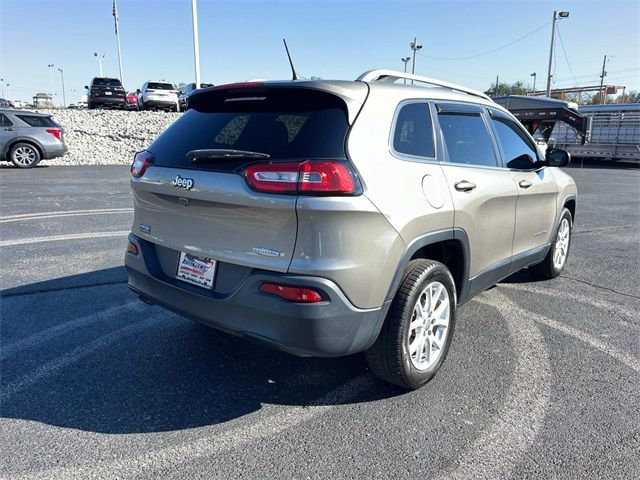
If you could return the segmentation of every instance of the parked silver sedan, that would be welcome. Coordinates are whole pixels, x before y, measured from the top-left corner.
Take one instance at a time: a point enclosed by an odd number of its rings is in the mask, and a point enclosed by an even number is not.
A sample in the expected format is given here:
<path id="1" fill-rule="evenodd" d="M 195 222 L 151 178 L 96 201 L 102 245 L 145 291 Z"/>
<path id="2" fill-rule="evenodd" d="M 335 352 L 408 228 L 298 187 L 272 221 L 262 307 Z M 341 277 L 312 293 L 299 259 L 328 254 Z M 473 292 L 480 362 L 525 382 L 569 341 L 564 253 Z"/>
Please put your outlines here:
<path id="1" fill-rule="evenodd" d="M 49 159 L 62 156 L 68 151 L 64 141 L 64 132 L 62 127 L 52 119 L 51 115 L 24 110 L 0 109 L 0 160 L 10 161 L 18 168 L 30 168 L 35 166 L 43 159 Z"/>

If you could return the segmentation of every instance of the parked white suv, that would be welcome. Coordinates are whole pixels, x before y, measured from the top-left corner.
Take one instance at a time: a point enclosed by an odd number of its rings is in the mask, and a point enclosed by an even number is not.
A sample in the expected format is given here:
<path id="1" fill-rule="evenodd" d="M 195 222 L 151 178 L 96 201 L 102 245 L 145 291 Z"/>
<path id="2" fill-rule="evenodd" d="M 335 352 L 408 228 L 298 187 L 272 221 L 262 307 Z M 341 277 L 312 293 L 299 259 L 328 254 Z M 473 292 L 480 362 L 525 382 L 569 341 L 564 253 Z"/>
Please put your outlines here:
<path id="1" fill-rule="evenodd" d="M 148 81 L 143 84 L 142 88 L 137 90 L 138 98 L 138 110 L 160 109 L 170 111 L 178 111 L 178 92 L 171 83 L 161 82 L 154 82 Z"/>

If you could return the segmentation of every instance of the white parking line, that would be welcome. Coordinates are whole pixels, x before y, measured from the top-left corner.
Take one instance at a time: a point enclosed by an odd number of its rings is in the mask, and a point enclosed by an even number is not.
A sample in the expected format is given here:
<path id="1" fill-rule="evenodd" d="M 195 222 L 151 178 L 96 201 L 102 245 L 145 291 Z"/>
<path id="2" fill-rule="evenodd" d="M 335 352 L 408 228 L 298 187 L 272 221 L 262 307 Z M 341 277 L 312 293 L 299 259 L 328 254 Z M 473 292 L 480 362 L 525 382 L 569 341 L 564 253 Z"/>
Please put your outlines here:
<path id="1" fill-rule="evenodd" d="M 94 232 L 74 234 L 66 234 L 50 236 L 35 237 L 31 237 L 2 241 L 0 241 L 0 247 L 19 245 L 59 241 L 84 239 L 91 238 L 98 238 L 119 237 L 128 235 L 131 230 L 126 230 L 124 231 L 98 232 Z"/>
<path id="2" fill-rule="evenodd" d="M 25 214 L 10 215 L 8 216 L 0 217 L 0 223 L 4 223 L 37 219 L 42 219 L 74 216 L 108 214 L 116 214 L 133 212 L 133 208 L 107 208 L 105 209 L 96 209 L 76 210 L 62 211 L 44 212 Z"/>
<path id="3" fill-rule="evenodd" d="M 124 304 L 112 307 L 98 312 L 56 325 L 14 342 L 2 347 L 0 354 L 0 361 L 4 360 L 9 357 L 21 351 L 32 348 L 61 335 L 73 329 L 86 326 L 100 321 L 109 319 L 125 310 L 129 312 L 137 312 L 149 307 L 136 300 Z"/>
<path id="4" fill-rule="evenodd" d="M 639 327 L 638 320 L 638 311 L 630 309 L 620 304 L 607 301 L 591 296 L 582 295 L 564 290 L 552 290 L 541 287 L 534 284 L 509 284 L 503 283 L 498 286 L 530 293 L 538 293 L 558 297 L 556 298 L 572 299 L 579 303 L 585 303 L 597 308 L 619 313 L 629 318 L 628 324 L 634 327 Z"/>
<path id="5" fill-rule="evenodd" d="M 226 430 L 213 435 L 208 435 L 196 441 L 151 451 L 138 457 L 117 459 L 111 461 L 95 462 L 91 464 L 65 468 L 55 468 L 37 472 L 30 472 L 19 478 L 31 479 L 42 478 L 50 479 L 105 478 L 115 475 L 121 478 L 153 477 L 150 472 L 156 472 L 167 466 L 175 466 L 193 461 L 199 458 L 206 458 L 218 453 L 239 448 L 246 444 L 274 436 L 339 406 L 354 398 L 362 392 L 373 387 L 377 381 L 370 375 L 359 375 L 341 386 L 312 401 L 309 406 L 284 407 L 272 415 L 263 415 L 264 408 L 257 413 L 262 416 L 254 423 Z M 209 478 L 218 478 L 212 471 Z"/>
<path id="6" fill-rule="evenodd" d="M 153 323 L 147 322 L 151 317 L 146 317 L 131 324 L 100 337 L 85 345 L 79 347 L 51 361 L 45 363 L 31 373 L 26 375 L 19 379 L 12 382 L 5 386 L 0 394 L 0 404 L 13 395 L 31 386 L 44 378 L 52 375 L 64 368 L 79 361 L 97 350 L 105 347 L 122 337 L 144 329 L 156 324 L 160 321 L 166 320 L 170 318 L 172 314 L 167 313 L 153 317 Z"/>
<path id="7" fill-rule="evenodd" d="M 513 344 L 516 364 L 503 407 L 493 423 L 478 437 L 470 448 L 465 449 L 453 472 L 444 474 L 445 478 L 467 479 L 488 478 L 509 478 L 519 461 L 533 444 L 538 433 L 542 427 L 546 408 L 550 399 L 551 369 L 549 355 L 540 331 L 534 322 L 522 315 L 517 306 L 501 293 L 494 291 L 475 298 L 478 302 L 494 307 L 507 324 Z"/>
<path id="8" fill-rule="evenodd" d="M 640 359 L 636 356 L 627 353 L 600 340 L 594 336 L 584 332 L 578 329 L 528 310 L 521 307 L 517 307 L 520 317 L 525 317 L 574 337 L 591 346 L 605 353 L 624 364 L 635 371 L 640 372 Z"/>

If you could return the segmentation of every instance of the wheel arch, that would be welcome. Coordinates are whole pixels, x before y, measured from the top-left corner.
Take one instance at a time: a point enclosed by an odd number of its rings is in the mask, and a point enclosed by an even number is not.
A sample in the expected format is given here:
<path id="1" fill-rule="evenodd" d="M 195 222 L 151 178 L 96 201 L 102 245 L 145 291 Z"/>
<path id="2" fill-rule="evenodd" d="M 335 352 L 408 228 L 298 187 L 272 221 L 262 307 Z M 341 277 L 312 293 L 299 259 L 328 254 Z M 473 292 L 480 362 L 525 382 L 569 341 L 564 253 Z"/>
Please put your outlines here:
<path id="1" fill-rule="evenodd" d="M 14 139 L 8 143 L 6 149 L 4 153 L 6 159 L 9 159 L 9 153 L 14 146 L 19 143 L 25 143 L 29 144 L 33 146 L 37 149 L 41 159 L 44 159 L 44 149 L 41 144 L 32 138 L 28 137 L 19 137 Z"/>
<path id="2" fill-rule="evenodd" d="M 385 304 L 389 305 L 396 293 L 402 280 L 407 266 L 411 260 L 420 259 L 436 260 L 447 266 L 453 276 L 456 288 L 457 304 L 463 303 L 467 299 L 469 287 L 469 275 L 470 253 L 468 237 L 464 229 L 450 228 L 422 235 L 408 245 L 398 265 L 386 298 Z"/>

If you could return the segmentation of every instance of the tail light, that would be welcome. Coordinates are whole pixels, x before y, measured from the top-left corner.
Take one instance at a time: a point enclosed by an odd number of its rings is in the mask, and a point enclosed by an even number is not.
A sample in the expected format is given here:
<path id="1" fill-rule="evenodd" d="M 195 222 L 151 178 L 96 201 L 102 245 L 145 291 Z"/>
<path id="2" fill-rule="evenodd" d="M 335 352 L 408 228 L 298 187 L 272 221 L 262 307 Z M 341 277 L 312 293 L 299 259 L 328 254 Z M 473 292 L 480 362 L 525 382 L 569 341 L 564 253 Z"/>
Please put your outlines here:
<path id="1" fill-rule="evenodd" d="M 49 133 L 59 140 L 61 140 L 62 133 L 60 129 L 48 129 L 45 131 Z"/>
<path id="2" fill-rule="evenodd" d="M 355 195 L 361 193 L 361 187 L 354 174 L 346 162 L 330 160 L 314 161 L 308 160 L 294 163 L 281 163 L 255 164 L 245 168 L 245 178 L 250 187 L 257 191 L 271 193 L 295 193 L 313 195 Z"/>
<path id="3" fill-rule="evenodd" d="M 147 169 L 153 162 L 154 158 L 153 154 L 147 151 L 143 151 L 135 154 L 134 160 L 131 167 L 131 174 L 135 177 L 140 177 L 144 174 Z"/>
<path id="4" fill-rule="evenodd" d="M 322 301 L 322 296 L 315 290 L 304 287 L 298 287 L 264 282 L 260 287 L 261 292 L 275 295 L 289 301 L 299 303 L 317 303 Z"/>
<path id="5" fill-rule="evenodd" d="M 119 86 L 115 87 L 115 90 L 119 92 L 123 92 L 125 91 L 123 87 Z"/>

